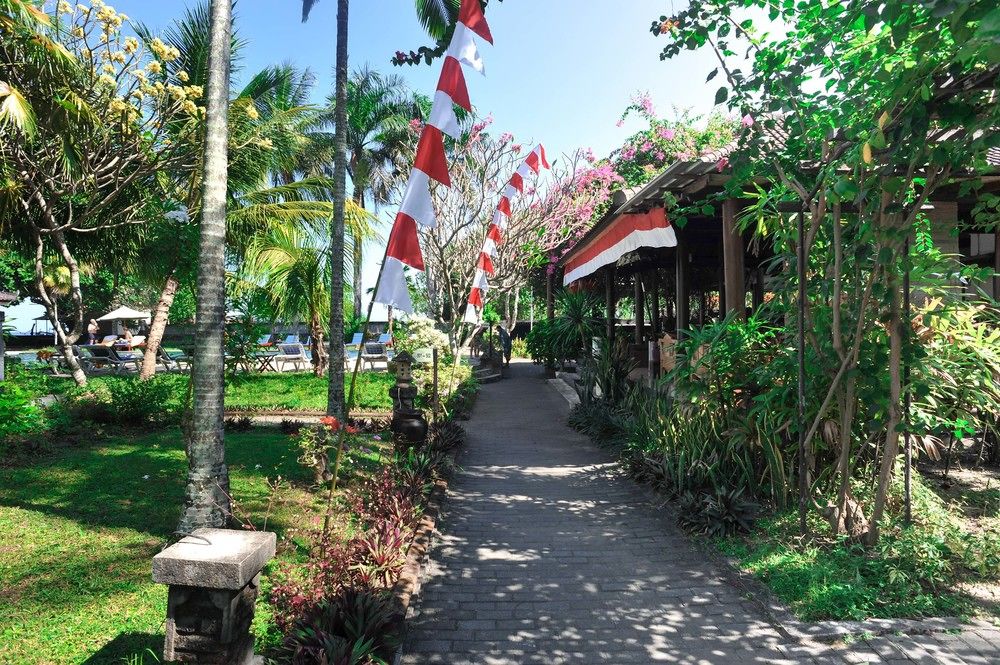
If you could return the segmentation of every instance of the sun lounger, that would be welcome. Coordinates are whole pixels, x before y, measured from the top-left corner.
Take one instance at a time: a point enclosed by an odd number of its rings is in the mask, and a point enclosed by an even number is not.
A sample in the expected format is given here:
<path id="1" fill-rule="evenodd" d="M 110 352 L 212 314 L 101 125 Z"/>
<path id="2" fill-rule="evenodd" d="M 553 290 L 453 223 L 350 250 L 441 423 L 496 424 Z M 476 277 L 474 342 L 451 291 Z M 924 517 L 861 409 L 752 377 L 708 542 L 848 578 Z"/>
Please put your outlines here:
<path id="1" fill-rule="evenodd" d="M 301 371 L 308 368 L 311 363 L 306 353 L 305 347 L 301 343 L 279 344 L 279 354 L 273 358 L 277 371 L 285 371 L 285 365 L 290 363 L 296 371 Z"/>
<path id="2" fill-rule="evenodd" d="M 368 364 L 373 371 L 377 362 L 383 362 L 388 363 L 388 356 L 385 344 L 377 342 L 369 342 L 364 345 L 364 349 L 362 353 L 362 366 Z"/>
<path id="3" fill-rule="evenodd" d="M 88 362 L 90 366 L 96 369 L 105 368 L 115 373 L 131 370 L 139 371 L 141 363 L 141 356 L 121 355 L 112 347 L 100 345 L 80 345 L 81 356 L 85 357 L 89 354 Z"/>
<path id="4" fill-rule="evenodd" d="M 287 345 L 294 344 L 300 344 L 299 334 L 289 334 L 282 343 Z"/>
<path id="5" fill-rule="evenodd" d="M 157 355 L 157 362 L 168 371 L 185 371 L 190 369 L 191 363 L 189 356 L 182 351 L 169 351 L 161 346 L 158 350 Z"/>

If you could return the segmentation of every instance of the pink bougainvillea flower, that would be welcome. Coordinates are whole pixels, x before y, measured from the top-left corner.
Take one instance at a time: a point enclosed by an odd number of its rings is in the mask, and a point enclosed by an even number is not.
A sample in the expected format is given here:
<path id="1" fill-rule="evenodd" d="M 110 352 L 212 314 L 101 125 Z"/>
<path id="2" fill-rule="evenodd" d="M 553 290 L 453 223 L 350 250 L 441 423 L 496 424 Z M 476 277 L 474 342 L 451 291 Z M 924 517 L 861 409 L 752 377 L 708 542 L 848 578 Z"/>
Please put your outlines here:
<path id="1" fill-rule="evenodd" d="M 661 162 L 665 160 L 666 156 L 664 152 L 662 151 L 657 151 L 655 155 L 656 159 Z"/>
<path id="2" fill-rule="evenodd" d="M 624 119 L 619 119 L 616 124 L 616 126 L 620 128 L 623 127 L 624 123 Z"/>
<path id="3" fill-rule="evenodd" d="M 414 119 L 410 120 L 409 124 L 412 131 L 416 132 L 420 132 L 423 127 L 423 122 L 419 119 Z"/>
<path id="4" fill-rule="evenodd" d="M 661 139 L 668 141 L 675 139 L 675 130 L 666 127 L 662 127 L 658 130 L 658 134 Z"/>
<path id="5" fill-rule="evenodd" d="M 647 152 L 651 151 L 653 149 L 653 145 L 651 141 L 646 141 L 642 144 L 641 149 L 642 151 Z"/>
<path id="6" fill-rule="evenodd" d="M 505 144 L 510 142 L 514 139 L 512 133 L 508 132 L 504 132 L 500 137 L 499 140 L 501 144 Z"/>
<path id="7" fill-rule="evenodd" d="M 729 160 L 727 157 L 723 157 L 718 160 L 716 166 L 718 171 L 721 172 L 729 165 Z"/>
<path id="8" fill-rule="evenodd" d="M 588 148 L 583 152 L 583 157 L 587 162 L 592 163 L 597 160 L 592 148 Z"/>
<path id="9" fill-rule="evenodd" d="M 754 123 L 754 118 L 749 114 L 747 114 L 742 117 L 741 123 L 743 127 L 751 127 Z"/>

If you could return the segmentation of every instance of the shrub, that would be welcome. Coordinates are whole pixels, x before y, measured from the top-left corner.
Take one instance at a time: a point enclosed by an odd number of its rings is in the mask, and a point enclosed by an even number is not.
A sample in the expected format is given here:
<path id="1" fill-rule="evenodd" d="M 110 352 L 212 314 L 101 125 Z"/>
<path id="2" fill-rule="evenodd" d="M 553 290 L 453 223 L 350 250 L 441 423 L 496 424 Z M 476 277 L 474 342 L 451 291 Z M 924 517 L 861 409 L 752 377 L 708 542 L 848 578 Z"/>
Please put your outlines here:
<path id="1" fill-rule="evenodd" d="M 445 358 L 450 356 L 450 344 L 448 336 L 436 327 L 435 323 L 429 318 L 418 316 L 413 316 L 406 323 L 395 326 L 394 331 L 394 345 L 399 352 L 406 351 L 412 355 L 417 349 L 426 348 L 434 348 L 438 349 L 441 361 L 448 362 Z"/>
<path id="2" fill-rule="evenodd" d="M 110 376 L 99 381 L 93 381 L 85 387 L 73 389 L 67 393 L 64 408 L 71 418 L 103 424 L 134 426 L 147 424 L 155 419 L 162 419 L 173 415 L 169 402 L 174 386 L 171 377 L 155 376 L 145 382 L 135 377 L 118 377 Z"/>
<path id="3" fill-rule="evenodd" d="M 718 537 L 747 532 L 751 529 L 755 515 L 759 508 L 756 503 L 746 500 L 741 489 L 717 489 L 709 493 L 698 493 L 686 492 L 679 500 L 679 521 L 682 526 L 693 532 L 714 537 Z"/>
<path id="4" fill-rule="evenodd" d="M 355 540 L 353 561 L 351 569 L 356 581 L 360 586 L 378 589 L 389 589 L 394 585 L 405 563 L 409 539 L 408 534 L 399 524 L 390 519 L 384 519 L 376 523 L 366 532 Z"/>
<path id="5" fill-rule="evenodd" d="M 517 338 L 512 340 L 512 357 L 519 358 L 530 358 L 527 340 L 524 338 Z"/>
<path id="6" fill-rule="evenodd" d="M 283 654 L 292 663 L 304 665 L 364 665 L 378 659 L 384 661 L 391 658 L 392 652 L 399 641 L 397 611 L 389 594 L 363 590 L 346 590 L 336 596 L 319 604 L 308 616 L 295 623 L 283 646 Z"/>
<path id="7" fill-rule="evenodd" d="M 46 428 L 46 419 L 43 409 L 38 405 L 30 391 L 23 388 L 16 382 L 8 380 L 0 384 L 0 439 L 15 436 L 23 436 L 38 433 Z"/>

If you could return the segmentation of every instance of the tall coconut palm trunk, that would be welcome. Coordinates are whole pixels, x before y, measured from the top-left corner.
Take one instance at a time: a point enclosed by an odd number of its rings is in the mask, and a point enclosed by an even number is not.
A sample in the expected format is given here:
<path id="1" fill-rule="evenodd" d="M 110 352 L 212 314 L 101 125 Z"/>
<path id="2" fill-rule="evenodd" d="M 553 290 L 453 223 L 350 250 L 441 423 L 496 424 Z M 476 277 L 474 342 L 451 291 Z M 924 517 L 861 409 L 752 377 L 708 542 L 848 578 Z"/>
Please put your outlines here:
<path id="1" fill-rule="evenodd" d="M 343 257 L 344 252 L 346 180 L 347 170 L 347 93 L 348 71 L 348 30 L 349 0 L 338 0 L 337 29 L 335 137 L 334 176 L 334 209 L 330 232 L 331 294 L 329 364 L 330 362 L 327 414 L 343 418 L 347 416 L 344 412 L 344 301 Z"/>
<path id="2" fill-rule="evenodd" d="M 198 280 L 198 293 L 196 331 L 197 340 L 192 371 L 193 407 L 187 443 L 189 467 L 184 513 L 178 531 L 188 533 L 200 527 L 220 527 L 226 524 L 230 510 L 228 471 L 225 462 L 223 404 L 224 397 L 225 245 L 228 158 L 228 109 L 232 11 L 231 0 L 212 0 L 211 39 L 207 96 L 205 158 Z"/>

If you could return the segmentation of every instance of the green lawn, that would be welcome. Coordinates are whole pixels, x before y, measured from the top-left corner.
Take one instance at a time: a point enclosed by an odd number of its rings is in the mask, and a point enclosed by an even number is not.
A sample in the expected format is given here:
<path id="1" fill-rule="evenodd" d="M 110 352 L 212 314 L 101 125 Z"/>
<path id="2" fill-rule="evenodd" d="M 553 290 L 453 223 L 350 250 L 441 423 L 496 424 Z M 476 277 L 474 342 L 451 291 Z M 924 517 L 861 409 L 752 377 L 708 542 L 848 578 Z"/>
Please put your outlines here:
<path id="1" fill-rule="evenodd" d="M 118 663 L 149 648 L 158 655 L 162 647 L 162 626 L 165 616 L 166 588 L 150 581 L 151 559 L 171 536 L 182 504 L 186 464 L 180 432 L 173 430 L 158 433 L 114 438 L 87 448 L 61 448 L 29 467 L 0 469 L 0 663 Z M 311 474 L 298 464 L 291 439 L 271 429 L 226 435 L 232 494 L 237 502 L 237 515 L 261 528 L 265 527 L 279 534 L 279 559 L 301 557 L 301 550 L 288 532 L 289 528 L 313 527 L 321 523 L 323 501 L 307 487 Z M 275 635 L 267 620 L 267 610 L 260 602 L 255 630 L 262 643 L 273 643 Z M 272 492 L 268 483 L 280 475 L 283 480 L 279 492 Z M 375 464 L 375 454 L 358 464 Z M 269 584 L 265 571 L 264 588 Z"/>
<path id="2" fill-rule="evenodd" d="M 227 378 L 226 397 L 226 408 L 240 410 L 280 410 L 326 412 L 328 381 L 324 378 L 319 378 L 308 372 L 285 373 L 243 374 Z M 355 409 L 367 411 L 388 411 L 392 409 L 392 401 L 388 394 L 389 388 L 395 384 L 393 376 L 385 372 L 364 372 L 359 374 L 356 390 Z M 64 394 L 75 386 L 70 379 L 45 375 L 39 372 L 30 372 L 28 381 L 34 393 Z M 159 374 L 155 379 L 172 385 L 170 406 L 179 406 L 187 390 L 188 376 L 180 374 Z M 105 381 L 104 377 L 95 377 L 90 380 L 95 386 Z M 26 379 L 19 377 L 19 382 Z"/>

